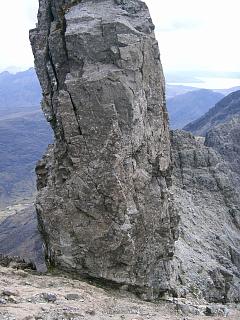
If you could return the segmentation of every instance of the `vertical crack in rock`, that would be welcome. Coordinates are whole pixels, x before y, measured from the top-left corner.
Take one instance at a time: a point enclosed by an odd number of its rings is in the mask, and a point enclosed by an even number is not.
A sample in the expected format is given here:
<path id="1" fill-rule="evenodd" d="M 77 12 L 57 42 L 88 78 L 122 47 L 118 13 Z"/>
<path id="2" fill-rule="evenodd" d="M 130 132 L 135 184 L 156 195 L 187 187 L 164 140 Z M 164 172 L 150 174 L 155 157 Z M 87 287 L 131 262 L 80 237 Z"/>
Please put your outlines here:
<path id="1" fill-rule="evenodd" d="M 49 263 L 60 269 L 76 274 L 120 285 L 126 285 L 144 298 L 155 299 L 172 288 L 172 260 L 177 233 L 178 217 L 171 204 L 168 188 L 171 184 L 170 143 L 165 100 L 165 87 L 158 46 L 153 32 L 154 28 L 146 5 L 143 1 L 87 0 L 78 1 L 62 0 L 40 0 L 37 27 L 29 33 L 35 59 L 35 65 L 43 92 L 43 110 L 55 133 L 55 143 L 48 151 L 37 167 L 38 179 L 38 194 L 36 204 L 40 226 L 46 242 L 46 252 Z"/>
<path id="2" fill-rule="evenodd" d="M 70 93 L 70 92 L 67 91 L 69 95 L 70 99 L 72 105 L 76 120 L 78 125 L 79 135 L 83 135 L 82 132 L 79 120 L 78 119 L 77 109 L 75 104 L 74 103 L 73 99 Z"/>

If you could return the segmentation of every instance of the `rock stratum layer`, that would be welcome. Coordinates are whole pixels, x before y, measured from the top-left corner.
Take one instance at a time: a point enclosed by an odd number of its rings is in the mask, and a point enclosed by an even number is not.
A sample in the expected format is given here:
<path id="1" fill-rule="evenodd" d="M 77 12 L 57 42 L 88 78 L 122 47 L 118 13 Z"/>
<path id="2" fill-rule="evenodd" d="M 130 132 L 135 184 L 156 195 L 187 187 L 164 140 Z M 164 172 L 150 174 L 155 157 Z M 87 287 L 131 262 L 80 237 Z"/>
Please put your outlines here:
<path id="1" fill-rule="evenodd" d="M 36 206 L 49 262 L 58 268 L 90 277 L 127 285 L 152 299 L 171 288 L 171 264 L 177 232 L 178 218 L 169 201 L 168 187 L 171 183 L 170 164 L 170 144 L 167 114 L 165 106 L 165 88 L 158 46 L 154 33 L 154 28 L 146 5 L 138 0 L 125 1 L 121 0 L 70 1 L 66 0 L 40 0 L 37 28 L 29 32 L 35 59 L 36 70 L 43 90 L 43 110 L 55 133 L 55 141 L 38 165 L 37 170 L 39 191 Z"/>

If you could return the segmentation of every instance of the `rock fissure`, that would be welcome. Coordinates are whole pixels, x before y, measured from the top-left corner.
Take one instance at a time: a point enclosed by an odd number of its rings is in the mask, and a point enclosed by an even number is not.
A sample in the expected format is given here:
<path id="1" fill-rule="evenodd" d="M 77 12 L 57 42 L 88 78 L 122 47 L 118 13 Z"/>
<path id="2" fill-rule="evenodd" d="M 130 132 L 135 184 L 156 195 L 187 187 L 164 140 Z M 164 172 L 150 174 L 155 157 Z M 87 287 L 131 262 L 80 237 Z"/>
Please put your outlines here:
<path id="1" fill-rule="evenodd" d="M 83 134 L 80 123 L 78 114 L 76 105 L 75 104 L 73 100 L 72 96 L 68 90 L 67 91 L 68 93 L 70 98 L 73 109 L 78 126 L 79 134 L 81 137 Z"/>

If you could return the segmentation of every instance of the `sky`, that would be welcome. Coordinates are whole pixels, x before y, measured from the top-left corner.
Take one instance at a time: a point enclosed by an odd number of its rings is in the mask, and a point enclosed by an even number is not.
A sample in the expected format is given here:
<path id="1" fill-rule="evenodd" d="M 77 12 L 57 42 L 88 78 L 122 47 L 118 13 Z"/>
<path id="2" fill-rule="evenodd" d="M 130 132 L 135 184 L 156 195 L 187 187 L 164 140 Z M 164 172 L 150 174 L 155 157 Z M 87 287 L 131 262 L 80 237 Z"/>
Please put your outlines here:
<path id="1" fill-rule="evenodd" d="M 146 0 L 152 15 L 153 21 L 156 27 L 156 36 L 159 42 L 162 63 L 165 71 L 188 70 L 225 71 L 240 71 L 240 44 L 239 39 L 240 21 L 239 17 L 240 7 L 240 0 Z M 35 27 L 38 5 L 38 0 L 13 0 L 9 1 L 2 1 L 0 13 L 0 37 L 1 41 L 0 60 L 0 70 L 13 66 L 23 69 L 33 66 L 33 59 L 28 37 L 28 30 Z"/>

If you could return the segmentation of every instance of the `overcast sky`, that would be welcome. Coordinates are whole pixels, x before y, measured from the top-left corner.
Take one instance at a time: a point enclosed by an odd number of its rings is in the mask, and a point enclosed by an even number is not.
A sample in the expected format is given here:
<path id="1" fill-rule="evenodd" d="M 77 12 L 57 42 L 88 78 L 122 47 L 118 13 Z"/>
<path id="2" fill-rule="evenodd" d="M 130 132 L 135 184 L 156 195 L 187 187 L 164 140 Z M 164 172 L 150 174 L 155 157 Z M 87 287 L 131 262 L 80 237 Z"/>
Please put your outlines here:
<path id="1" fill-rule="evenodd" d="M 187 70 L 240 71 L 240 43 L 239 39 L 240 21 L 239 15 L 240 9 L 240 0 L 146 0 L 152 14 L 153 20 L 156 26 L 156 34 L 160 48 L 162 61 L 165 71 L 174 70 Z M 28 38 L 28 29 L 35 27 L 38 2 L 38 0 L 12 0 L 10 1 L 2 1 L 0 13 L 0 37 L 1 41 L 0 62 L 0 69 L 14 66 L 26 68 L 33 65 L 33 60 Z"/>

